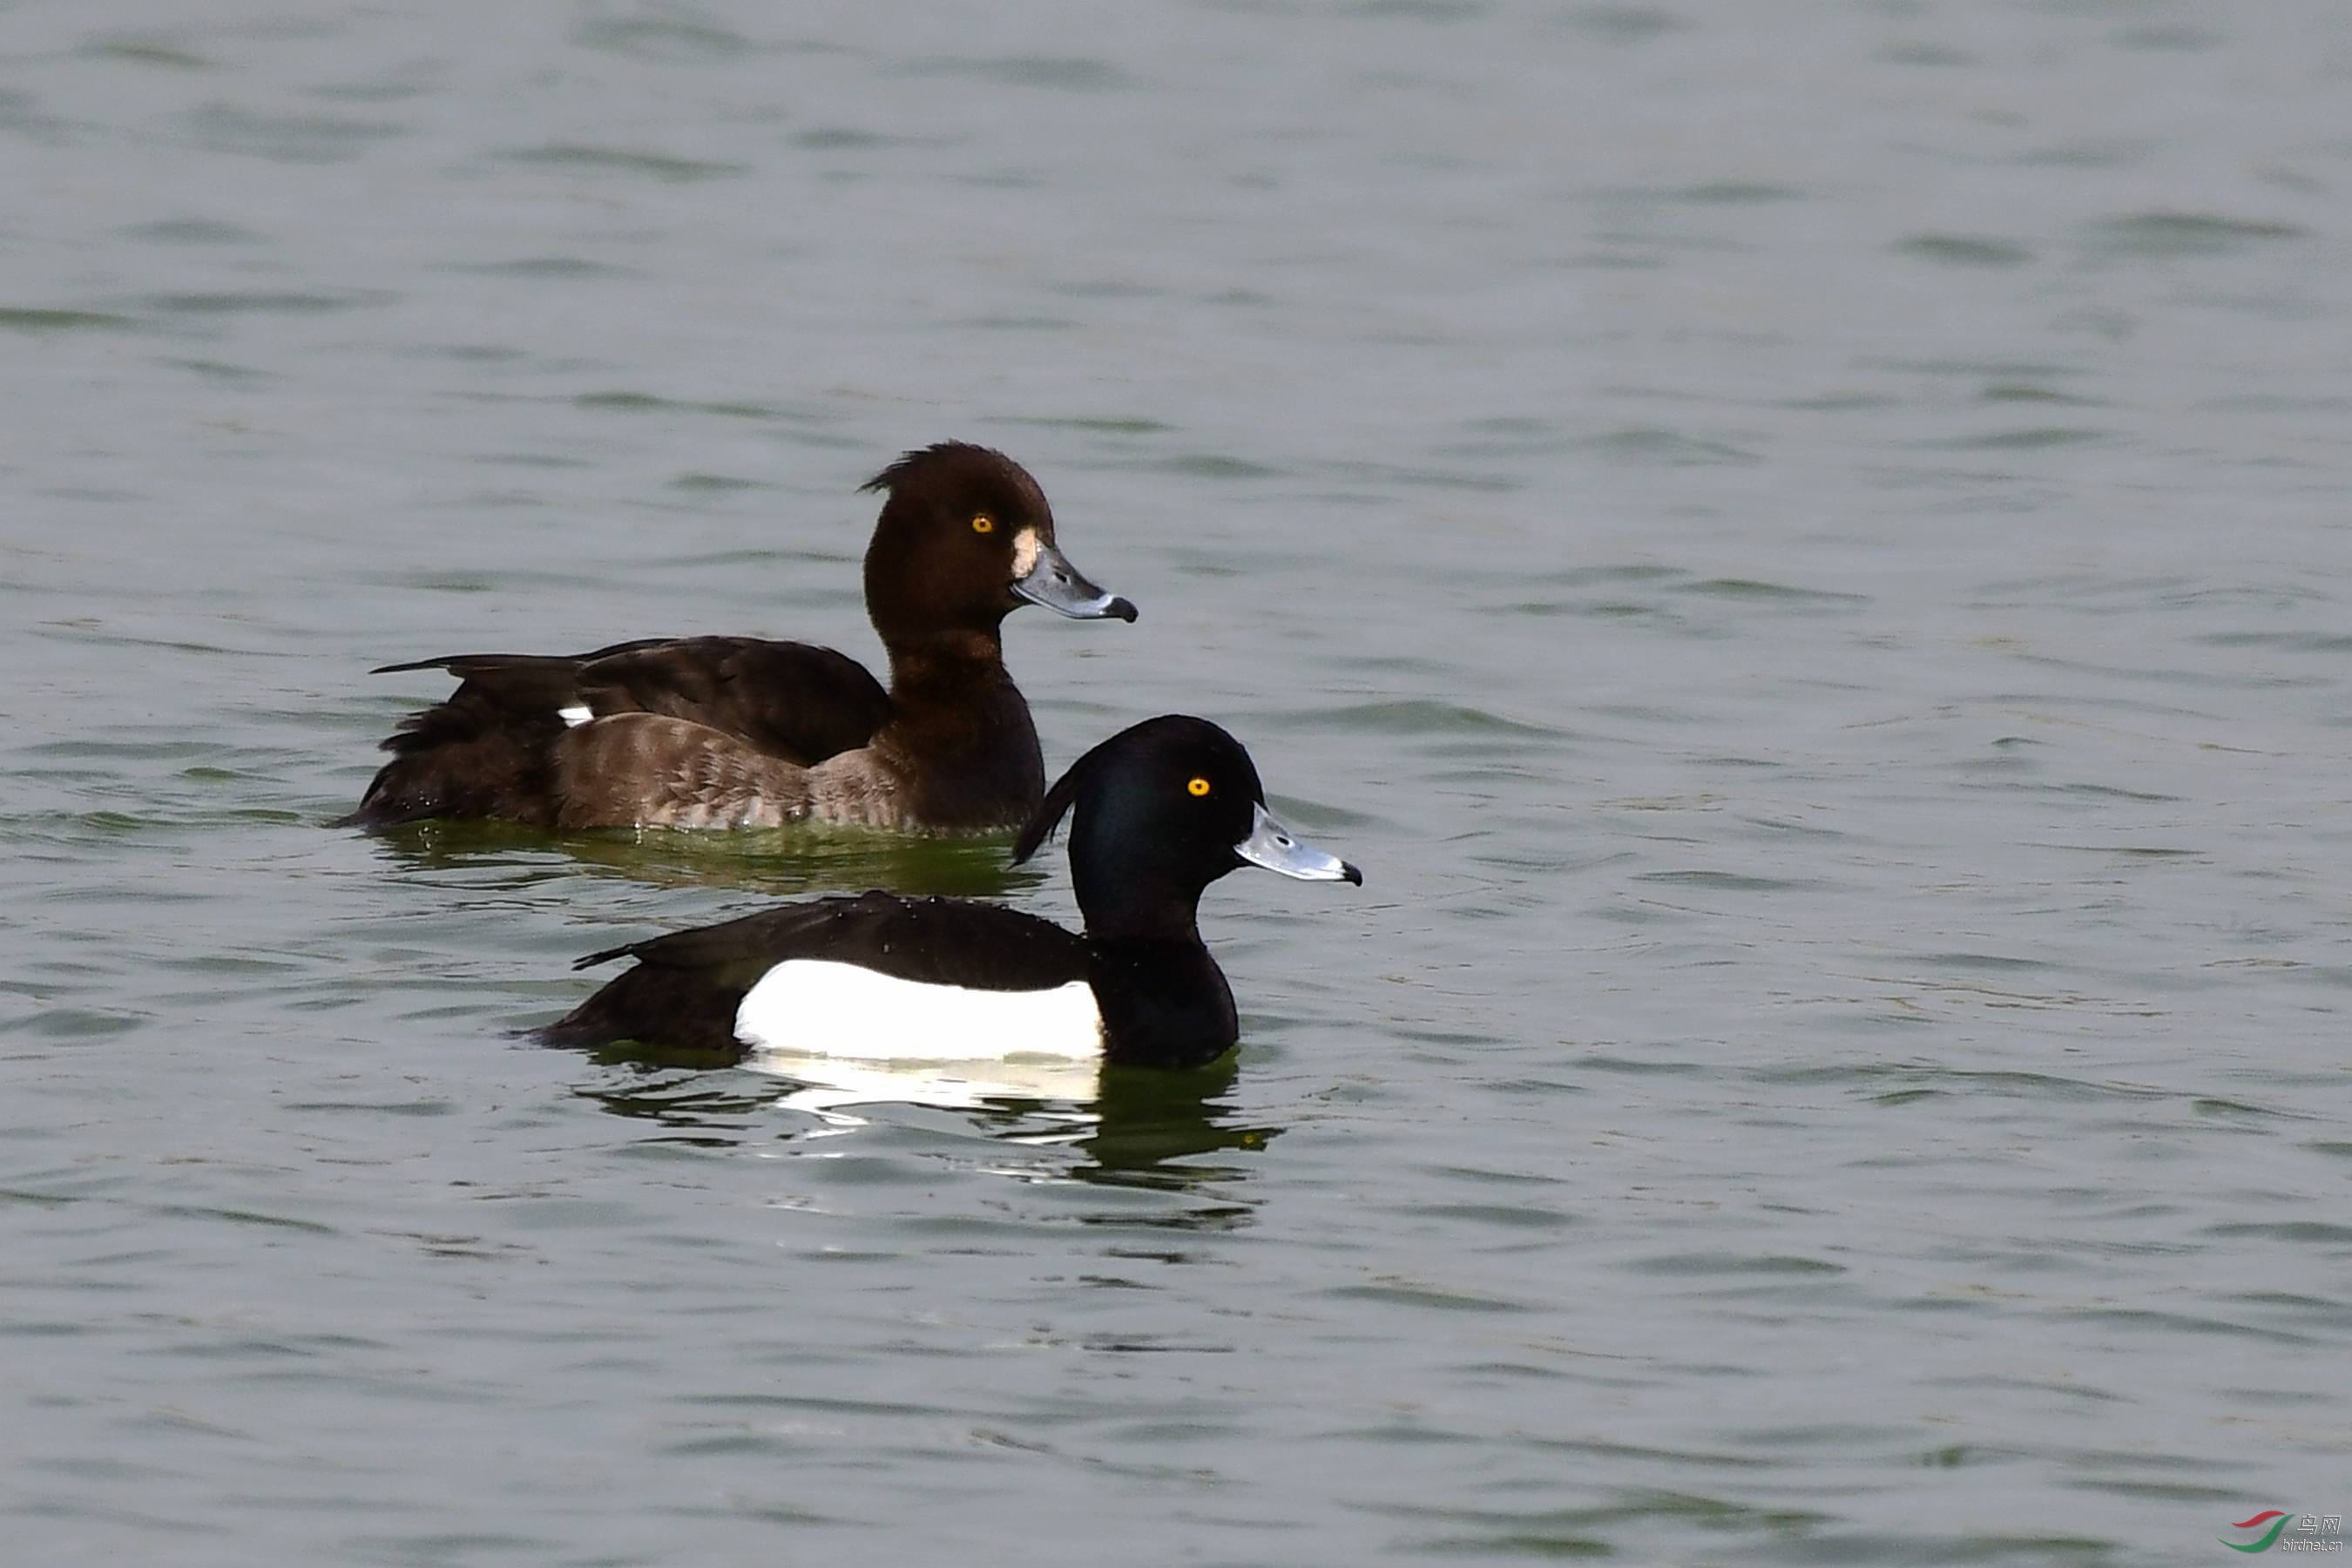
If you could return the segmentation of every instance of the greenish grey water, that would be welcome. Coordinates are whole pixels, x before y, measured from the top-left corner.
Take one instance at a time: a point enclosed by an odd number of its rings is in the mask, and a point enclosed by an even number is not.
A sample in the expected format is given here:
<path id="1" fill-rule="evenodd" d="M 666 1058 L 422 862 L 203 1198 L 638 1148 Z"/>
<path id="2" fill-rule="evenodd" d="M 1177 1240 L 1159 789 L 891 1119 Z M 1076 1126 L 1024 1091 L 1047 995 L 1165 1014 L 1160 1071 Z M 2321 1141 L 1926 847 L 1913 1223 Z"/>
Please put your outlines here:
<path id="1" fill-rule="evenodd" d="M 729 3 L 478 7 L 0 5 L 0 657 L 8 671 L 0 764 L 0 1362 L 11 1560 L 587 1564 L 816 1561 L 1244 1563 L 1605 1557 L 1630 1563 L 2193 1563 L 2258 1509 L 2344 1512 L 2352 1147 L 2346 1047 L 2352 437 L 2352 21 L 2330 4 L 1289 4 L 771 8 Z M 853 586 L 869 508 L 850 489 L 900 447 L 951 436 L 1001 444 L 1041 475 L 1076 560 L 1144 608 L 1134 627 L 1014 620 L 1011 653 L 1056 763 L 1138 716 L 1197 710 L 1249 742 L 1284 812 L 1369 870 L 1361 891 L 1234 877 L 1205 910 L 1246 1018 L 1232 1071 L 980 1106 L 812 1106 L 761 1073 L 592 1059 L 519 1037 L 585 994 L 577 953 L 820 886 L 998 893 L 1068 915 L 1062 867 L 1004 871 L 1000 847 L 336 832 L 385 728 L 437 684 L 362 673 L 387 658 L 701 629 L 802 634 L 872 656 Z"/>

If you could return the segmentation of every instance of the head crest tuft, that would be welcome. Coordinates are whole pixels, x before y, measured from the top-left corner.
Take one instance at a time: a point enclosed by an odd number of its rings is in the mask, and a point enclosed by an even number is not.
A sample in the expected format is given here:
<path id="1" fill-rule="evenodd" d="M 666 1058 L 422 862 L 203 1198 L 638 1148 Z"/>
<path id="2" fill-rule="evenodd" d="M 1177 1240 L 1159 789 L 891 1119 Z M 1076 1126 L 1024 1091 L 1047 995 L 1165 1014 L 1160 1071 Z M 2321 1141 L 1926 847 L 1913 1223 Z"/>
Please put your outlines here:
<path id="1" fill-rule="evenodd" d="M 945 441 L 906 451 L 898 458 L 858 488 L 863 493 L 891 489 L 922 468 L 937 462 L 958 458 L 977 458 L 996 462 L 1009 461 L 992 449 L 961 441 Z"/>

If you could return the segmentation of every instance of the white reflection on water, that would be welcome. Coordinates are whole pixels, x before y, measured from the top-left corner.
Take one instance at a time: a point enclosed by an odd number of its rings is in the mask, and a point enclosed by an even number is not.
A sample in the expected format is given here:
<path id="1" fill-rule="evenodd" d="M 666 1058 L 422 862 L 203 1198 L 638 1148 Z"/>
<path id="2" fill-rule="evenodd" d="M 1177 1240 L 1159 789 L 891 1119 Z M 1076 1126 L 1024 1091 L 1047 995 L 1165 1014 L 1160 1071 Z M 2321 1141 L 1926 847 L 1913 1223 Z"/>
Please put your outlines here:
<path id="1" fill-rule="evenodd" d="M 1050 1145 L 1078 1142 L 1100 1127 L 1101 1116 L 1093 1107 L 1101 1089 L 1099 1063 L 1049 1057 L 955 1061 L 864 1060 L 790 1051 L 760 1051 L 744 1060 L 742 1068 L 789 1079 L 800 1086 L 779 1099 L 780 1107 L 810 1113 L 832 1128 L 845 1131 L 867 1125 L 866 1119 L 851 1113 L 856 1108 L 895 1103 L 961 1111 L 999 1110 L 1009 1101 L 1023 1103 L 1026 1119 L 1044 1124 L 1042 1130 L 1019 1135 L 1014 1142 Z"/>

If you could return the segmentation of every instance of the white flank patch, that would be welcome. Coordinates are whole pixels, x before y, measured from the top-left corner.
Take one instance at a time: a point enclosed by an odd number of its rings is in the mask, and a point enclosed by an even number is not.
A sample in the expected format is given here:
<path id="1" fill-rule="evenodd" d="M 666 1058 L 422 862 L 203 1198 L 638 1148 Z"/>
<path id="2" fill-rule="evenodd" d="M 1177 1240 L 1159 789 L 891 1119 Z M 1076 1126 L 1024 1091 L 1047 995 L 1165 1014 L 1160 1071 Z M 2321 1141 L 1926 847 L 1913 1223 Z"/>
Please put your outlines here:
<path id="1" fill-rule="evenodd" d="M 584 704 L 565 707 L 559 710 L 559 715 L 569 727 L 579 727 L 587 723 L 594 717 L 592 708 Z"/>
<path id="2" fill-rule="evenodd" d="M 1014 537 L 1012 565 L 1013 578 L 1017 581 L 1027 577 L 1035 567 L 1040 552 L 1040 543 L 1035 528 L 1023 528 Z"/>
<path id="3" fill-rule="evenodd" d="M 744 1044 L 764 1050 L 868 1061 L 961 1062 L 1036 1058 L 1092 1061 L 1102 1053 L 1101 1019 L 1089 985 L 1078 980 L 1051 990 L 991 991 L 902 980 L 844 962 L 793 960 L 773 967 L 746 994 L 736 1014 L 735 1034 Z"/>

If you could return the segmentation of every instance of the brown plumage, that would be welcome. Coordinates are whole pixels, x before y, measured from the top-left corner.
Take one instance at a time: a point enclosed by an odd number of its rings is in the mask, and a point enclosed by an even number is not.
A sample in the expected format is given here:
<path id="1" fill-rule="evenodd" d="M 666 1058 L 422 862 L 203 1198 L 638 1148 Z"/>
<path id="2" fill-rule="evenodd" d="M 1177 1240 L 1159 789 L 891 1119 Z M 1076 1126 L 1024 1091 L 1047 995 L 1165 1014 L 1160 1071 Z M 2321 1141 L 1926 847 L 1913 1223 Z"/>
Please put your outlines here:
<path id="1" fill-rule="evenodd" d="M 446 700 L 408 717 L 383 747 L 394 753 L 345 823 L 375 827 L 426 817 L 491 817 L 562 829 L 621 826 L 697 827 L 772 826 L 807 818 L 919 831 L 982 830 L 1019 826 L 1043 795 L 1043 759 L 1027 706 L 1002 663 L 1001 621 L 1022 602 L 1038 602 L 1078 618 L 1135 617 L 1133 605 L 1087 583 L 1055 546 L 1053 515 L 1034 479 L 1001 452 L 948 442 L 906 454 L 865 487 L 887 492 L 864 564 L 867 612 L 891 658 L 888 690 L 845 655 L 804 644 L 740 637 L 653 639 L 614 645 L 581 656 L 460 655 L 386 667 L 381 672 L 446 668 L 462 682 Z"/>

